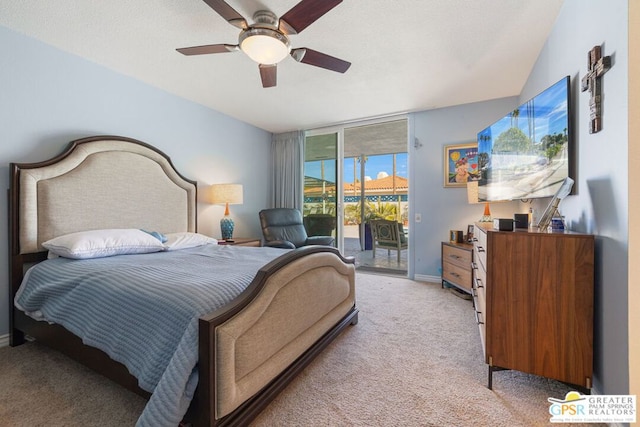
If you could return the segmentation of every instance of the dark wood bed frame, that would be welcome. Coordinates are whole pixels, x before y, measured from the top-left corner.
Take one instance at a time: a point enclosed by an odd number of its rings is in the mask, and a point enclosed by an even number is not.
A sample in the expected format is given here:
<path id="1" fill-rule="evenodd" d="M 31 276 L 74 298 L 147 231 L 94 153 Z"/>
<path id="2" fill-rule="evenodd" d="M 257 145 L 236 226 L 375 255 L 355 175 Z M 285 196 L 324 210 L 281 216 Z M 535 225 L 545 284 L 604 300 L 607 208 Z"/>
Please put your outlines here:
<path id="1" fill-rule="evenodd" d="M 280 374 L 257 393 L 224 418 L 215 419 L 213 405 L 216 400 L 214 353 L 217 327 L 247 307 L 261 291 L 270 277 L 290 263 L 312 254 L 327 252 L 339 257 L 344 263 L 354 264 L 354 258 L 344 258 L 337 249 L 330 247 L 311 246 L 294 250 L 278 258 L 261 268 L 247 289 L 228 305 L 199 319 L 199 382 L 195 396 L 182 424 L 201 426 L 235 426 L 246 425 L 253 419 L 332 341 L 349 325 L 357 325 L 358 311 L 355 304 L 347 314 Z M 151 395 L 139 387 L 136 378 L 131 375 L 125 366 L 113 360 L 102 351 L 83 344 L 81 339 L 59 325 L 34 320 L 13 306 L 13 300 L 22 281 L 24 272 L 30 266 L 46 259 L 47 253 L 43 251 L 21 255 L 19 237 L 19 174 L 21 169 L 55 164 L 79 144 L 106 137 L 102 136 L 73 141 L 60 156 L 44 162 L 28 164 L 11 164 L 11 186 L 9 190 L 10 262 L 10 287 L 11 291 L 10 306 L 10 346 L 16 346 L 24 343 L 27 336 L 64 354 L 111 379 L 132 391 L 147 398 Z M 165 154 L 149 145 L 133 139 L 121 137 L 108 137 L 143 145 L 158 152 L 169 160 Z"/>

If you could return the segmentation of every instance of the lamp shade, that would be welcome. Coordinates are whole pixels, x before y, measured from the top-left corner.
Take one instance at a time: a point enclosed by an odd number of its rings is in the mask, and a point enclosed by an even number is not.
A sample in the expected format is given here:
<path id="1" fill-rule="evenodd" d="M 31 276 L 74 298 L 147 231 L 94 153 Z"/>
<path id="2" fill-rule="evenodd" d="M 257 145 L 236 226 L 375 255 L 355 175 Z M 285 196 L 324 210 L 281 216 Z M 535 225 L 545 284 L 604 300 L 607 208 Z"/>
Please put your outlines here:
<path id="1" fill-rule="evenodd" d="M 479 195 L 478 182 L 476 181 L 468 181 L 467 184 L 467 191 L 468 203 L 471 204 L 475 204 L 479 203 Z"/>
<path id="2" fill-rule="evenodd" d="M 209 199 L 210 203 L 215 204 L 243 204 L 243 186 L 240 184 L 213 184 L 210 188 Z"/>

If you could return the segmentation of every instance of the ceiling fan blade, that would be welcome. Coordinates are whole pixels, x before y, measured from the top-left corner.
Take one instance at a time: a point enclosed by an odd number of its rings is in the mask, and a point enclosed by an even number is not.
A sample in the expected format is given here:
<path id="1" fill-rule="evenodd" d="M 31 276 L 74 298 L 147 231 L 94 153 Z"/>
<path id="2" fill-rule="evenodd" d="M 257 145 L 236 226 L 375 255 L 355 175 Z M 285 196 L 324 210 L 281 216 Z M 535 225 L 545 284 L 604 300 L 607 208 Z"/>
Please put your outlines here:
<path id="1" fill-rule="evenodd" d="M 351 65 L 351 63 L 329 55 L 307 48 L 298 48 L 293 50 L 292 48 L 291 55 L 296 61 L 334 71 L 344 73 L 348 70 Z"/>
<path id="2" fill-rule="evenodd" d="M 212 8 L 216 12 L 226 20 L 232 25 L 237 27 L 241 29 L 248 29 L 248 24 L 244 17 L 240 14 L 223 0 L 204 0 L 204 2 Z"/>
<path id="3" fill-rule="evenodd" d="M 263 88 L 275 87 L 277 82 L 277 64 L 259 64 L 260 75 L 261 77 Z"/>
<path id="4" fill-rule="evenodd" d="M 223 53 L 236 51 L 240 50 L 238 45 L 221 44 L 214 44 L 212 45 L 207 45 L 181 48 L 175 49 L 179 52 L 185 55 L 197 55 L 206 54 Z"/>
<path id="5" fill-rule="evenodd" d="M 279 29 L 286 34 L 294 34 L 299 33 L 326 13 L 342 2 L 342 0 L 302 0 L 280 18 Z"/>

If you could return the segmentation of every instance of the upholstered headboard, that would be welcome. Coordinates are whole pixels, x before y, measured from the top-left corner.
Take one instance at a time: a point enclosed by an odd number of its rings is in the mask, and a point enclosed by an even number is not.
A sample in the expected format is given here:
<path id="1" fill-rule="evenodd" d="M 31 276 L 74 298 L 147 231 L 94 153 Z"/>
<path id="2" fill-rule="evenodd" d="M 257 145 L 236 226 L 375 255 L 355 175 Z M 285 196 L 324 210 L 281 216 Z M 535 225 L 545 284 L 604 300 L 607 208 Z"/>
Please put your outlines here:
<path id="1" fill-rule="evenodd" d="M 72 232 L 110 228 L 139 228 L 166 233 L 197 230 L 196 207 L 196 183 L 181 176 L 174 168 L 168 156 L 147 144 L 130 138 L 111 136 L 99 136 L 73 141 L 61 155 L 45 162 L 25 164 L 11 164 L 11 224 L 13 234 L 12 251 L 15 255 L 43 251 L 41 244 L 51 238 Z"/>

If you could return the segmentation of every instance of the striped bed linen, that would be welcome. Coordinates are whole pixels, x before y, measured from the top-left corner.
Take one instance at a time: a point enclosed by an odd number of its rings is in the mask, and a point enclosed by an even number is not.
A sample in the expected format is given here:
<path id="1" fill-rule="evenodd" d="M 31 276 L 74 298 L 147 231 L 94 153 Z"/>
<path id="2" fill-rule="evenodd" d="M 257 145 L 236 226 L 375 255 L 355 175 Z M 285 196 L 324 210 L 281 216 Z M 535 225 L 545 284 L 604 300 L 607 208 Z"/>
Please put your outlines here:
<path id="1" fill-rule="evenodd" d="M 188 408 L 197 384 L 198 332 L 198 318 L 227 304 L 248 286 L 260 268 L 283 253 L 283 249 L 213 245 L 212 244 L 184 250 L 81 260 L 57 258 L 41 262 L 28 270 L 15 299 L 15 306 L 37 320 L 59 324 L 81 338 L 85 344 L 101 349 L 113 359 L 124 364 L 137 379 L 141 388 L 153 393 L 136 425 L 157 427 L 178 425 Z"/>

